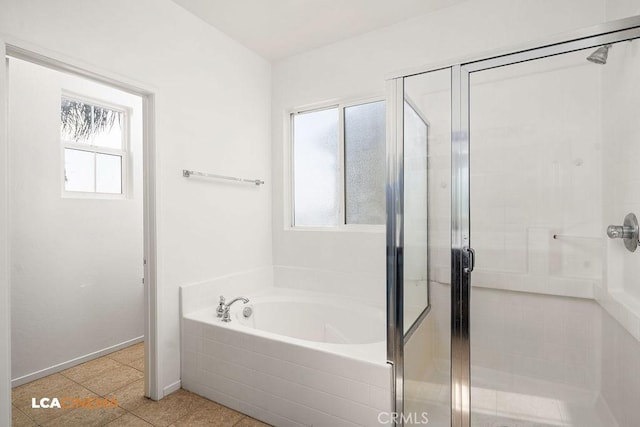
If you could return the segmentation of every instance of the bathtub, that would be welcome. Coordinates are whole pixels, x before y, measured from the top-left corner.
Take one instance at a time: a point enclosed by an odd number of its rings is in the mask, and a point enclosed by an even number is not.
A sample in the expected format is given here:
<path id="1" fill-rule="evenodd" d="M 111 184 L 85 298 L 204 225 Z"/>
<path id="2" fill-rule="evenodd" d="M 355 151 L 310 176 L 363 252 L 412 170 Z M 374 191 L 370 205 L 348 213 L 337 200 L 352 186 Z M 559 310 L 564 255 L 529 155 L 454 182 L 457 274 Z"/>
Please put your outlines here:
<path id="1" fill-rule="evenodd" d="M 184 307 L 185 295 L 189 291 L 186 287 L 181 290 L 182 301 L 182 387 L 275 426 L 379 426 L 379 413 L 391 412 L 391 366 L 385 362 L 385 314 L 383 309 L 351 299 L 314 292 L 272 287 L 242 294 L 251 300 L 247 305 L 238 300 L 231 308 L 231 322 L 226 323 L 216 316 L 215 305 L 191 311 Z"/>

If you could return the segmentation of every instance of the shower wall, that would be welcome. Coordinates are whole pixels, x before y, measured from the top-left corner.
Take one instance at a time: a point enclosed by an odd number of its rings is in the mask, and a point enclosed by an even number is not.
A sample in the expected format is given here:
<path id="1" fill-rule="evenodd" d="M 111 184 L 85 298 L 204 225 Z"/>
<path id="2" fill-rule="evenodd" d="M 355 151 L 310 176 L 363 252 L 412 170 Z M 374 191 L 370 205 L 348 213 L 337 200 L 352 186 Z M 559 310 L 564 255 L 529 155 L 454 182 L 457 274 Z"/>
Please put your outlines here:
<path id="1" fill-rule="evenodd" d="M 624 327 L 605 310 L 600 310 L 602 318 L 602 339 L 601 343 L 602 363 L 601 395 L 620 427 L 640 426 L 640 412 L 637 407 L 637 398 L 640 394 L 640 344 L 637 337 L 632 336 Z"/>
<path id="2" fill-rule="evenodd" d="M 640 141 L 640 127 L 638 119 L 640 112 L 640 82 L 638 75 L 640 68 L 640 40 L 615 44 L 610 51 L 609 60 L 603 69 L 602 82 L 603 104 L 602 118 L 603 126 L 601 136 L 604 156 L 603 169 L 604 191 L 603 215 L 605 224 L 621 224 L 625 215 L 631 211 L 640 216 L 640 198 L 637 194 L 640 187 L 640 176 L 637 171 L 640 164 L 640 151 L 637 146 Z M 640 303 L 640 264 L 637 253 L 629 253 L 619 240 L 607 240 L 607 250 L 608 258 L 606 280 L 606 286 L 610 292 L 628 294 Z"/>
<path id="3" fill-rule="evenodd" d="M 592 298 L 594 287 L 601 282 L 603 232 L 601 206 L 602 169 L 600 68 L 586 61 L 583 51 L 484 71 L 471 75 L 471 222 L 472 244 L 478 255 L 473 280 L 471 319 L 473 383 L 520 392 L 529 388 L 532 382 L 546 381 L 556 384 L 555 391 L 565 385 L 595 392 L 598 388 L 600 366 L 598 308 L 592 301 L 574 297 Z"/>
<path id="4" fill-rule="evenodd" d="M 602 154 L 600 77 L 602 69 L 584 60 L 584 52 L 569 54 L 485 71 L 471 75 L 471 188 L 472 244 L 479 255 L 473 277 L 473 285 L 539 293 L 593 298 L 593 285 L 601 283 L 602 265 L 601 158 Z"/>
<path id="5" fill-rule="evenodd" d="M 640 254 L 627 252 L 620 241 L 607 240 L 606 259 L 603 287 L 596 289 L 596 296 L 602 307 L 602 367 L 601 390 L 602 396 L 621 427 L 640 425 L 640 412 L 636 409 L 637 398 L 640 394 L 640 294 Z M 603 121 L 602 138 L 604 150 L 603 171 L 603 226 L 621 223 L 623 217 L 630 211 L 640 215 L 640 198 L 638 194 L 640 179 L 637 172 L 640 161 L 638 146 L 640 139 L 640 126 L 637 119 L 640 114 L 640 82 L 637 77 L 640 70 L 640 40 L 616 44 L 611 48 L 608 63 L 603 69 L 602 82 L 603 104 Z M 607 19 L 614 19 L 640 13 L 637 1 L 606 1 Z"/>

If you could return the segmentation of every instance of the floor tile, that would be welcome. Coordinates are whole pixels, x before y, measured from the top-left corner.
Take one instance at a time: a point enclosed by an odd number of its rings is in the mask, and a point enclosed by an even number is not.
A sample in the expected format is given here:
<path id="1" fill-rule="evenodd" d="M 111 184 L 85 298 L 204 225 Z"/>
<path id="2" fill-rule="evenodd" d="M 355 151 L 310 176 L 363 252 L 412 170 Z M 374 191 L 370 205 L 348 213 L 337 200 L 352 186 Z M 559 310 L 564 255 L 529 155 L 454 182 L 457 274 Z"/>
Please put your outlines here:
<path id="1" fill-rule="evenodd" d="M 41 424 L 47 427 L 95 427 L 104 425 L 110 421 L 118 418 L 127 413 L 124 409 L 117 407 L 111 407 L 107 408 L 78 408 L 70 411 L 61 416 L 56 418 L 49 422 Z"/>
<path id="2" fill-rule="evenodd" d="M 72 380 L 80 383 L 87 380 L 103 374 L 112 369 L 122 366 L 120 363 L 112 359 L 106 357 L 102 357 L 97 359 L 84 363 L 60 372 L 64 376 Z"/>
<path id="3" fill-rule="evenodd" d="M 144 358 L 140 358 L 129 363 L 128 366 L 130 366 L 142 372 L 144 372 Z"/>
<path id="4" fill-rule="evenodd" d="M 139 359 L 144 358 L 144 343 L 139 343 L 134 345 L 115 352 L 107 355 L 106 357 L 110 358 L 124 364 L 128 364 Z"/>
<path id="5" fill-rule="evenodd" d="M 238 423 L 233 426 L 235 427 L 270 427 L 270 425 L 250 417 L 246 417 L 241 419 Z"/>
<path id="6" fill-rule="evenodd" d="M 82 382 L 101 375 L 110 370 L 122 366 L 121 363 L 107 357 L 101 357 L 71 368 L 67 369 L 59 373 L 72 380 L 78 382 Z"/>
<path id="7" fill-rule="evenodd" d="M 69 412 L 70 412 L 76 409 L 54 408 L 32 408 L 31 403 L 19 409 L 32 419 L 38 424 L 44 424 L 64 415 Z M 71 385 L 52 392 L 50 395 L 41 397 L 57 398 L 63 403 L 65 399 L 98 398 L 96 394 L 76 383 L 72 382 Z"/>
<path id="8" fill-rule="evenodd" d="M 108 396 L 116 399 L 119 405 L 126 410 L 130 411 L 146 403 L 151 401 L 144 396 L 144 379 L 140 379 L 108 394 Z"/>
<path id="9" fill-rule="evenodd" d="M 130 413 L 126 413 L 126 414 L 105 425 L 108 427 L 152 427 L 152 425 L 138 417 Z"/>
<path id="10" fill-rule="evenodd" d="M 16 407 L 12 405 L 12 427 L 19 427 L 36 426 L 36 423 L 28 417 L 21 411 Z"/>
<path id="11" fill-rule="evenodd" d="M 48 427 L 87 427 L 108 425 L 112 427 L 125 426 L 141 427 L 174 425 L 179 426 L 222 426 L 263 427 L 268 425 L 182 389 L 157 402 L 144 398 L 144 349 L 142 343 L 133 346 L 15 388 L 12 392 L 12 426 L 23 427 L 40 425 Z M 99 398 L 103 396 L 115 399 L 118 403 L 118 407 L 102 408 L 32 408 L 32 398 L 58 397 L 63 403 L 64 399 Z"/>
<path id="12" fill-rule="evenodd" d="M 35 398 L 50 397 L 56 397 L 52 394 L 59 390 L 72 385 L 75 383 L 69 379 L 59 374 L 54 374 L 31 382 L 15 388 L 12 391 L 12 401 L 17 407 L 21 408 L 28 405 L 31 405 L 31 400 L 34 396 Z"/>
<path id="13" fill-rule="evenodd" d="M 187 391 L 181 389 L 159 401 L 151 401 L 131 411 L 135 415 L 156 426 L 167 426 L 172 423 L 202 407 L 205 403 L 217 405 Z"/>
<path id="14" fill-rule="evenodd" d="M 212 402 L 207 402 L 203 407 L 177 420 L 174 424 L 175 427 L 208 427 L 206 426 L 216 427 L 233 426 L 244 417 L 244 415 L 235 411 Z"/>
<path id="15" fill-rule="evenodd" d="M 101 396 L 105 395 L 125 386 L 126 385 L 135 381 L 143 378 L 143 373 L 131 367 L 122 365 L 116 368 L 108 370 L 101 375 L 80 383 L 90 390 Z"/>

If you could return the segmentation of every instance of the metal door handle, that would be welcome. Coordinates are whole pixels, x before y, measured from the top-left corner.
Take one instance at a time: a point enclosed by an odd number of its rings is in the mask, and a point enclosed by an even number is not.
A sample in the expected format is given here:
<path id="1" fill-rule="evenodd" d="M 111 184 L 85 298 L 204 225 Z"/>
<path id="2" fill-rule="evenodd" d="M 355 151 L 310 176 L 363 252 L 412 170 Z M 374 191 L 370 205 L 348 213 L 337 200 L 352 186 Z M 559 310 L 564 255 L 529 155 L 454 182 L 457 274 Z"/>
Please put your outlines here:
<path id="1" fill-rule="evenodd" d="M 467 273 L 471 273 L 474 269 L 475 265 L 475 251 L 473 248 L 469 247 L 464 247 L 463 250 L 467 255 L 467 262 L 468 266 L 463 269 L 464 273 L 469 274 Z"/>

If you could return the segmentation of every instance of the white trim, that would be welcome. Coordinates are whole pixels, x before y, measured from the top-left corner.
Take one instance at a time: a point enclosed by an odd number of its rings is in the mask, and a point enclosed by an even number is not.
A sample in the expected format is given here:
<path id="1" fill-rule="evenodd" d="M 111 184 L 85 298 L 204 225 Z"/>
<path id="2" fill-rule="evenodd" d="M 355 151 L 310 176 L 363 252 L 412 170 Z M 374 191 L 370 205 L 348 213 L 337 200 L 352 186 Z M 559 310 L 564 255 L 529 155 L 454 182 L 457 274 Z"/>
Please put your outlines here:
<path id="1" fill-rule="evenodd" d="M 0 54 L 4 53 L 16 58 L 74 75 L 78 75 L 141 97 L 143 102 L 143 153 L 144 217 L 145 303 L 145 396 L 158 401 L 163 395 L 159 382 L 159 365 L 157 308 L 160 303 L 157 288 L 157 245 L 156 208 L 158 204 L 156 170 L 157 159 L 155 147 L 155 94 L 156 88 L 121 75 L 101 69 L 89 64 L 2 33 L 0 37 Z M 0 104 L 0 115 L 4 107 L 4 130 L 0 129 L 0 156 L 7 151 L 8 145 L 6 114 L 6 97 L 2 97 Z M 7 205 L 8 184 L 6 180 L 0 177 L 0 199 L 6 202 L 1 204 L 5 210 Z M 2 268 L 0 274 L 5 274 L 6 278 L 0 275 L 0 290 L 9 288 L 10 279 L 6 268 Z M 8 235 L 9 223 L 0 216 L 0 235 Z M 10 305 L 8 298 L 5 305 L 0 299 L 0 311 L 9 317 Z M 5 253 L 8 258 L 10 248 L 8 239 L 3 239 L 4 243 L 0 254 Z M 0 157 L 3 174 L 6 179 L 7 161 L 6 157 Z M 3 373 L 0 369 L 0 381 L 10 386 L 10 368 L 5 382 Z M 0 73 L 0 83 L 6 87 L 5 70 Z M 10 325 L 9 321 L 0 323 L 5 324 L 10 337 Z M 10 354 L 8 360 L 10 364 Z"/>
<path id="2" fill-rule="evenodd" d="M 123 148 L 123 150 L 87 144 L 72 142 L 74 141 L 62 140 L 61 145 L 65 148 L 73 149 L 74 150 L 91 152 L 100 154 L 104 154 L 118 156 L 122 156 L 126 155 L 126 152 Z"/>
<path id="3" fill-rule="evenodd" d="M 157 91 L 157 87 L 139 81 L 117 73 L 102 69 L 91 64 L 65 55 L 58 52 L 9 35 L 0 33 L 0 40 L 4 42 L 5 50 L 6 55 L 74 75 L 82 76 L 101 83 L 135 95 L 142 96 L 152 95 Z"/>
<path id="4" fill-rule="evenodd" d="M 158 317 L 159 297 L 157 278 L 157 215 L 156 208 L 159 203 L 157 195 L 156 167 L 158 161 L 156 150 L 155 94 L 151 93 L 143 97 L 143 178 L 144 242 L 144 256 L 145 334 L 145 396 L 155 400 L 161 399 L 159 372 L 160 362 Z"/>
<path id="5" fill-rule="evenodd" d="M 338 104 L 338 161 L 337 167 L 338 183 L 338 228 L 347 224 L 346 219 L 346 155 L 345 151 L 346 147 L 345 140 L 345 104 Z M 296 228 L 296 224 L 292 224 L 292 228 Z"/>
<path id="6" fill-rule="evenodd" d="M 289 226 L 284 228 L 284 231 L 319 232 L 346 232 L 350 233 L 354 232 L 358 233 L 385 233 L 386 228 L 384 224 L 342 224 L 344 225 L 332 226 Z"/>
<path id="7" fill-rule="evenodd" d="M 10 290 L 9 253 L 8 235 L 9 237 L 8 184 L 8 84 L 7 62 L 5 61 L 0 67 L 0 246 L 0 353 L 0 410 L 0 426 L 7 426 L 11 425 L 11 341 Z M 5 45 L 0 37 L 0 57 L 5 58 Z"/>
<path id="8" fill-rule="evenodd" d="M 344 99 L 335 99 L 308 104 L 298 107 L 285 110 L 284 117 L 285 122 L 283 126 L 284 140 L 285 164 L 283 169 L 284 193 L 284 214 L 283 231 L 318 231 L 341 232 L 364 232 L 385 233 L 385 224 L 347 224 L 346 219 L 346 180 L 344 114 L 346 108 L 378 102 L 386 102 L 386 97 L 383 93 L 364 97 L 352 97 Z M 334 108 L 338 108 L 338 163 L 337 172 L 339 177 L 338 200 L 338 224 L 334 226 L 295 226 L 295 184 L 294 129 L 294 115 L 321 111 Z"/>
<path id="9" fill-rule="evenodd" d="M 64 370 L 83 363 L 87 361 L 93 360 L 103 356 L 144 341 L 144 336 L 140 336 L 112 346 L 75 358 L 29 374 L 16 378 L 11 380 L 11 386 L 15 387 Z"/>
<path id="10" fill-rule="evenodd" d="M 163 389 L 163 397 L 165 397 L 181 388 L 181 381 L 179 380 L 167 386 Z"/>

